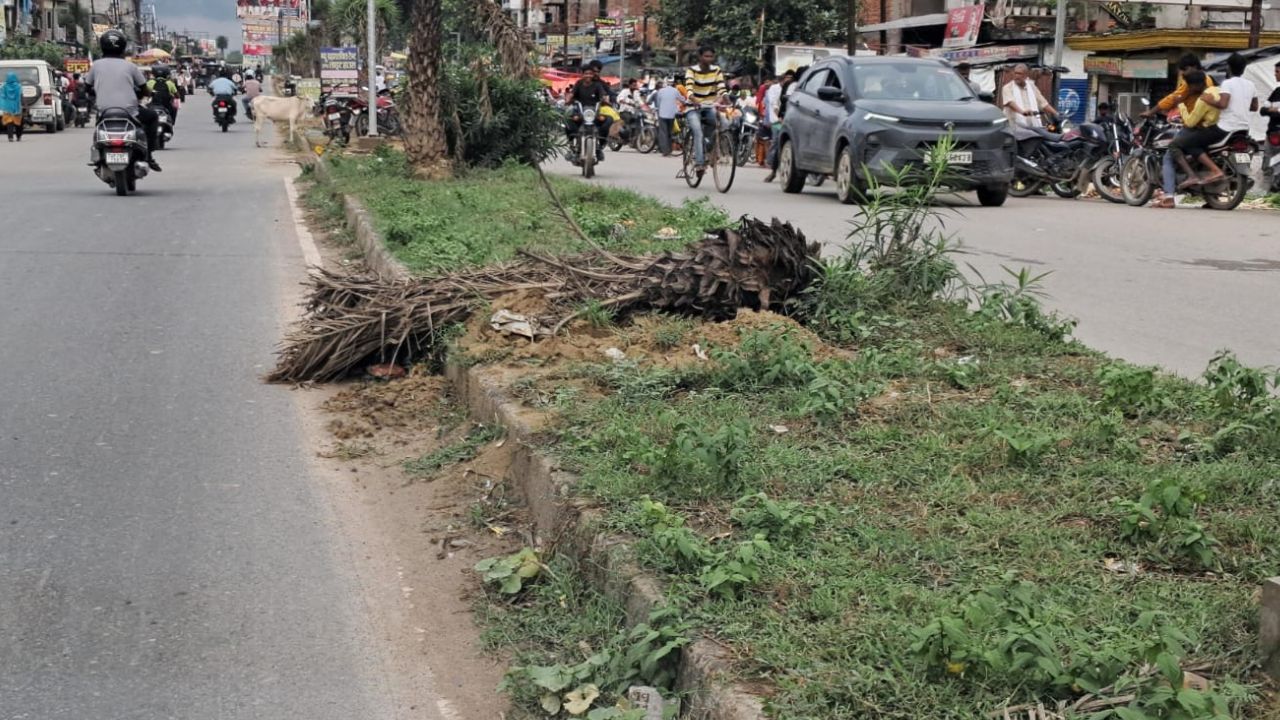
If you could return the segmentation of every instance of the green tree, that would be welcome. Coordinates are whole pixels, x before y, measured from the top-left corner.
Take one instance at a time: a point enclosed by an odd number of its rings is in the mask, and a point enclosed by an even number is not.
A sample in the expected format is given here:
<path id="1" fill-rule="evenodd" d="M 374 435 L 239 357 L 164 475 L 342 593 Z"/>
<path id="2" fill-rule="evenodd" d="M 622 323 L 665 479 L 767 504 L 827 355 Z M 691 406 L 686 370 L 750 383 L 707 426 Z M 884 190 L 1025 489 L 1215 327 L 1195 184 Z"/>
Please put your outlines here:
<path id="1" fill-rule="evenodd" d="M 219 56 L 225 56 L 226 49 L 228 48 L 229 44 L 228 38 L 223 35 L 218 35 L 215 40 L 215 45 L 219 52 Z"/>
<path id="2" fill-rule="evenodd" d="M 664 0 L 660 9 L 660 22 L 664 36 L 668 41 L 682 45 L 711 44 L 727 62 L 754 70 L 761 55 L 761 37 L 765 46 L 780 43 L 825 44 L 844 45 L 849 27 L 848 13 L 855 4 L 843 0 Z"/>
<path id="3" fill-rule="evenodd" d="M 16 36 L 0 46 L 0 59 L 20 59 L 25 60 L 34 59 L 43 60 L 56 67 L 61 67 L 64 59 L 63 47 L 55 43 L 37 41 L 25 36 Z"/>

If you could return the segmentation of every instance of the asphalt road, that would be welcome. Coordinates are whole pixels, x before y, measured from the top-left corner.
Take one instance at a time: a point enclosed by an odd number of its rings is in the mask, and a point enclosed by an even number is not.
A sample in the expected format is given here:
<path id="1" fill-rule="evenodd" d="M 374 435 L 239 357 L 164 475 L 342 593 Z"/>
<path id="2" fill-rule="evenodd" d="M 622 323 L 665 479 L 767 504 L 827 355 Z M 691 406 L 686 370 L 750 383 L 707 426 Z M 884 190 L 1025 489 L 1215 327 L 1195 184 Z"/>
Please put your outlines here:
<path id="1" fill-rule="evenodd" d="M 1158 365 L 1189 376 L 1198 376 L 1218 349 L 1231 348 L 1248 364 L 1280 365 L 1280 335 L 1276 318 L 1280 303 L 1280 212 L 1239 210 L 1228 212 L 1194 209 L 1158 210 L 1115 205 L 1100 200 L 1045 198 L 1010 199 L 1003 208 L 981 208 L 972 194 L 945 197 L 945 223 L 970 253 L 961 260 L 972 264 L 988 281 L 1004 277 L 1001 267 L 1028 268 L 1037 273 L 1052 271 L 1042 282 L 1050 296 L 1046 304 L 1081 321 L 1076 336 L 1092 346 L 1137 363 Z M 778 184 L 763 184 L 764 171 L 754 167 L 742 168 L 729 194 L 717 193 L 709 175 L 696 191 L 677 178 L 678 160 L 626 151 L 608 154 L 594 181 L 633 189 L 676 204 L 689 197 L 708 197 L 735 217 L 744 214 L 790 220 L 832 254 L 844 247 L 855 208 L 837 203 L 830 181 L 821 188 L 806 187 L 801 195 L 784 195 Z M 571 176 L 580 171 L 562 160 L 553 165 L 554 172 Z"/>
<path id="2" fill-rule="evenodd" d="M 7 720 L 174 718 L 341 720 L 395 717 L 355 579 L 331 510 L 311 480 L 299 411 L 289 389 L 260 384 L 302 267 L 282 178 L 297 169 L 271 160 L 273 150 L 255 150 L 248 123 L 221 135 L 199 103 L 180 117 L 174 146 L 158 156 L 166 170 L 139 182 L 139 195 L 119 199 L 85 167 L 90 130 L 72 130 L 51 137 L 33 131 L 19 145 L 0 141 L 0 540 L 0 718 Z"/>

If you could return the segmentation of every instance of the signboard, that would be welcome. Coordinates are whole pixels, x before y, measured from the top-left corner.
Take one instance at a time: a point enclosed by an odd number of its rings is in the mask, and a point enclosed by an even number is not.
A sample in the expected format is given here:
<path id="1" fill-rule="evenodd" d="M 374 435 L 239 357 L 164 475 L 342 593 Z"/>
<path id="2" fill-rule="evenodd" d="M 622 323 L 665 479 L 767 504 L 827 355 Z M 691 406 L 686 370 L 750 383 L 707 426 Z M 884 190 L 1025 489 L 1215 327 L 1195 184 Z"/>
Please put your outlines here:
<path id="1" fill-rule="evenodd" d="M 1160 58 L 1130 58 L 1099 56 L 1087 56 L 1084 61 L 1084 68 L 1086 73 L 1119 77 L 1133 79 L 1164 79 L 1168 77 L 1169 69 L 1167 60 Z"/>
<path id="2" fill-rule="evenodd" d="M 267 44 L 250 42 L 242 42 L 242 56 L 263 56 L 272 54 L 272 46 Z"/>
<path id="3" fill-rule="evenodd" d="M 602 39 L 610 38 L 615 39 L 621 36 L 624 31 L 624 23 L 622 19 L 613 17 L 597 17 L 594 26 L 598 37 Z M 625 30 L 627 39 L 634 39 L 637 33 L 639 20 L 633 18 L 625 20 Z"/>
<path id="4" fill-rule="evenodd" d="M 283 12 L 285 16 L 305 19 L 305 5 L 303 0 L 237 0 L 237 18 L 275 19 Z"/>
<path id="5" fill-rule="evenodd" d="M 1020 58 L 1035 57 L 1039 55 L 1039 45 L 1002 45 L 950 50 L 946 50 L 933 54 L 954 64 L 959 62 L 980 63 L 996 63 Z"/>
<path id="6" fill-rule="evenodd" d="M 88 58 L 66 58 L 64 61 L 64 70 L 69 73 L 79 73 L 84 74 L 89 72 L 91 65 L 91 60 Z"/>
<path id="7" fill-rule="evenodd" d="M 305 97 L 314 100 L 318 100 L 321 94 L 322 83 L 319 78 L 303 78 L 296 81 L 295 94 L 300 97 Z"/>
<path id="8" fill-rule="evenodd" d="M 984 15 L 985 6 L 981 4 L 954 8 L 948 11 L 948 18 L 942 48 L 968 48 L 976 44 Z"/>
<path id="9" fill-rule="evenodd" d="M 1075 123 L 1079 124 L 1087 121 L 1086 115 L 1089 95 L 1089 78 L 1060 78 L 1059 83 L 1059 89 L 1056 108 Z"/>
<path id="10" fill-rule="evenodd" d="M 320 49 L 320 78 L 324 80 L 357 80 L 359 76 L 358 67 L 358 48 L 353 46 L 347 47 L 329 47 Z"/>
<path id="11" fill-rule="evenodd" d="M 793 71 L 800 67 L 810 65 L 817 60 L 833 56 L 848 56 L 847 50 L 841 47 L 800 46 L 795 45 L 776 45 L 774 49 L 774 69 L 779 75 L 789 70 Z"/>

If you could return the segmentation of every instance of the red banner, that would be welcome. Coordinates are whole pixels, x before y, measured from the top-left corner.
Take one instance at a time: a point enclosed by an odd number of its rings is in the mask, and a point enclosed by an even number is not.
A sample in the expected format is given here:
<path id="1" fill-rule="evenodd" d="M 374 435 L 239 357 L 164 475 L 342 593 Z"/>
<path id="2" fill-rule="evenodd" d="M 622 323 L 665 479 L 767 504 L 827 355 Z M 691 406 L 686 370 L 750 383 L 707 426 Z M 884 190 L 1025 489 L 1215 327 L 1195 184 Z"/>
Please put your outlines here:
<path id="1" fill-rule="evenodd" d="M 270 45 L 255 43 L 243 43 L 242 54 L 245 56 L 263 56 L 272 54 L 272 48 Z"/>
<path id="2" fill-rule="evenodd" d="M 964 48 L 971 47 L 976 44 L 983 19 L 985 6 L 980 4 L 969 6 L 959 7 L 948 10 L 948 20 L 942 45 L 945 48 Z"/>

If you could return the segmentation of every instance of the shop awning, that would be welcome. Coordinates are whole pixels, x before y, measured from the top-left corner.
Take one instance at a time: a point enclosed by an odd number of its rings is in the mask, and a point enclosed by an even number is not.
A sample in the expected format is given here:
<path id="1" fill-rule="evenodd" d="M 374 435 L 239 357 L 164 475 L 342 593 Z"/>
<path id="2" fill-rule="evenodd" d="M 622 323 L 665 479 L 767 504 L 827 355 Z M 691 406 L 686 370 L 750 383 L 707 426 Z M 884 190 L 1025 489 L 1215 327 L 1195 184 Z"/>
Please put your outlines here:
<path id="1" fill-rule="evenodd" d="M 1162 48 L 1235 50 L 1248 48 L 1249 34 L 1248 30 L 1216 29 L 1155 29 L 1095 35 L 1082 34 L 1067 36 L 1066 45 L 1074 50 L 1095 51 L 1132 51 L 1153 50 Z M 1280 44 L 1280 31 L 1265 31 L 1261 33 L 1261 45 Z"/>
<path id="2" fill-rule="evenodd" d="M 946 25 L 948 20 L 948 13 L 936 13 L 898 19 L 880 23 L 863 26 L 858 29 L 859 33 L 875 32 L 915 27 Z"/>

